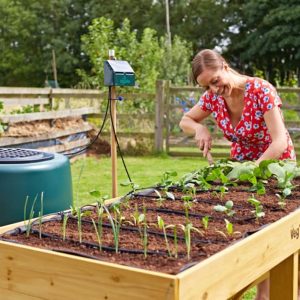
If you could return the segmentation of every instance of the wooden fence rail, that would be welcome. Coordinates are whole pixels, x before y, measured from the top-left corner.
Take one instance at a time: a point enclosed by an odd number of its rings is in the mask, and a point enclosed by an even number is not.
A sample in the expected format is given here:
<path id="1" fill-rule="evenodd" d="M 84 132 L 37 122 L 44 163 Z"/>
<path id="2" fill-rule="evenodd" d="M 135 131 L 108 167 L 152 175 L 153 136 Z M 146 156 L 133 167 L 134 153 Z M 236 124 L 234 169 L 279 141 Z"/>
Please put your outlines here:
<path id="1" fill-rule="evenodd" d="M 44 121 L 48 120 L 54 123 L 58 118 L 63 119 L 73 117 L 80 117 L 99 118 L 103 120 L 104 112 L 101 112 L 101 103 L 107 100 L 108 92 L 106 91 L 79 89 L 42 88 L 4 87 L 0 87 L 0 101 L 3 107 L 0 117 L 1 124 L 8 127 L 22 122 L 31 123 L 37 121 Z M 36 142 L 49 141 L 58 140 L 58 145 L 54 147 L 41 146 L 37 149 L 46 149 L 53 151 L 59 152 L 71 149 L 89 143 L 89 139 L 81 135 L 82 141 L 68 141 L 66 137 L 77 134 L 86 133 L 92 129 L 91 125 L 86 122 L 77 128 L 57 130 L 51 130 L 30 136 L 8 136 L 4 133 L 0 140 L 0 147 L 16 146 L 21 147 L 22 145 L 35 147 Z M 154 122 L 155 114 L 154 113 L 132 114 L 122 113 L 118 114 L 118 119 L 121 123 L 124 120 L 135 120 L 134 124 L 139 123 L 139 119 L 144 121 L 149 120 L 153 120 L 153 130 L 149 133 L 141 129 L 136 134 L 136 128 L 132 128 L 134 134 L 148 138 L 153 138 L 154 132 Z M 147 93 L 122 93 L 123 98 L 132 100 L 141 101 L 141 99 L 155 99 L 155 94 Z M 128 137 L 128 133 L 118 131 L 119 136 Z"/>

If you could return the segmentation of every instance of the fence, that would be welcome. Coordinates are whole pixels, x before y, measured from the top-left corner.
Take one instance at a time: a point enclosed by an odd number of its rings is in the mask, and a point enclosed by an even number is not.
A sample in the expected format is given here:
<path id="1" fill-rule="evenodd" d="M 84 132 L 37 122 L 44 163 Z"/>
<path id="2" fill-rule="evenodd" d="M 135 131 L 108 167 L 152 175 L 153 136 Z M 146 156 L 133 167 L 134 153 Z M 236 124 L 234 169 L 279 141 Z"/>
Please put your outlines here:
<path id="1" fill-rule="evenodd" d="M 1 126 L 4 131 L 1 136 L 0 143 L 0 147 L 10 147 L 33 148 L 53 152 L 64 152 L 73 151 L 88 144 L 90 140 L 87 133 L 94 127 L 91 124 L 99 125 L 103 119 L 107 96 L 107 92 L 101 92 L 97 90 L 41 88 L 14 88 L 0 87 L 0 102 L 3 106 L 0 115 Z M 126 146 L 127 141 L 135 137 L 142 141 L 144 138 L 154 140 L 154 119 L 155 115 L 153 112 L 127 113 L 122 110 L 121 104 L 118 115 L 118 135 Z M 133 94 L 123 93 L 124 99 L 129 99 L 133 102 L 138 102 L 146 98 L 154 103 L 155 94 L 131 93 Z M 103 134 L 104 139 L 109 139 L 109 128 L 107 125 Z M 85 122 L 88 118 L 90 122 Z"/>
<path id="2" fill-rule="evenodd" d="M 105 104 L 107 93 L 96 90 L 68 89 L 38 88 L 12 88 L 0 87 L 0 101 L 3 105 L 6 113 L 0 114 L 1 126 L 9 128 L 2 135 L 0 141 L 0 147 L 7 147 L 12 146 L 34 148 L 56 152 L 70 151 L 86 145 L 91 141 L 86 134 L 93 128 L 92 124 L 99 125 L 104 116 Z M 165 151 L 171 155 L 198 156 L 200 155 L 192 138 L 182 133 L 178 125 L 183 113 L 194 105 L 202 92 L 199 88 L 187 86 L 183 87 L 172 86 L 169 81 L 157 81 L 156 88 L 156 93 L 121 93 L 126 100 L 118 106 L 117 123 L 118 135 L 124 148 L 134 140 L 134 144 L 139 143 L 142 152 L 146 150 L 145 143 L 148 149 L 152 147 L 157 151 Z M 299 152 L 300 121 L 299 112 L 300 88 L 277 88 L 284 101 L 283 110 L 285 114 L 285 122 Z M 215 141 L 213 153 L 214 157 L 228 157 L 230 143 L 224 140 L 213 119 L 209 117 L 205 122 L 211 131 Z M 39 133 L 34 132 L 36 127 L 29 128 L 29 134 L 23 134 L 18 131 L 11 133 L 14 126 L 25 127 L 34 122 L 49 122 L 49 129 Z M 65 128 L 56 126 L 60 119 L 63 119 L 63 123 L 67 123 L 70 118 L 79 118 L 78 126 L 72 126 Z M 107 126 L 102 136 L 109 140 L 109 127 Z M 147 103 L 147 109 L 142 103 Z M 84 122 L 88 118 L 90 123 Z"/>
<path id="3" fill-rule="evenodd" d="M 156 150 L 161 151 L 165 150 L 168 154 L 176 156 L 200 156 L 199 151 L 195 145 L 193 138 L 182 133 L 178 125 L 184 113 L 190 109 L 193 105 L 197 103 L 198 99 L 203 91 L 200 88 L 188 86 L 182 87 L 172 86 L 169 81 L 158 81 L 156 88 L 156 141 L 155 139 Z M 300 88 L 281 87 L 277 89 L 283 101 L 283 111 L 285 118 L 285 123 L 290 133 L 295 144 L 296 151 L 300 151 L 300 145 L 299 141 L 300 133 L 300 117 L 298 113 L 300 110 Z M 222 133 L 217 127 L 213 118 L 210 117 L 204 121 L 212 133 L 214 144 L 212 151 L 214 157 L 228 157 L 230 152 L 230 143 L 224 139 Z"/>

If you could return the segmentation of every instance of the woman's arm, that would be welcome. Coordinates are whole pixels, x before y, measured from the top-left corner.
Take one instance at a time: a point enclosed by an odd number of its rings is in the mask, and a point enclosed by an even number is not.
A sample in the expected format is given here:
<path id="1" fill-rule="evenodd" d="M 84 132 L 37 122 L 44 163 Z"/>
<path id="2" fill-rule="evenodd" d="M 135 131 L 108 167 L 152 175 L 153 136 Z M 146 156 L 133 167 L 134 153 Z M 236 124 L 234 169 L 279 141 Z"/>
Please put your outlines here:
<path id="1" fill-rule="evenodd" d="M 200 150 L 203 150 L 203 156 L 206 157 L 211 147 L 211 143 L 212 139 L 209 131 L 204 125 L 200 124 L 201 121 L 210 115 L 211 112 L 202 110 L 198 104 L 197 104 L 188 112 L 183 116 L 181 120 L 179 125 L 182 130 L 186 133 L 195 135 L 196 144 L 197 144 Z"/>
<path id="2" fill-rule="evenodd" d="M 264 160 L 271 159 L 278 159 L 286 149 L 288 146 L 288 139 L 286 134 L 286 130 L 280 110 L 276 105 L 274 108 L 268 111 L 264 115 L 264 119 L 270 134 L 272 141 L 268 148 L 263 154 L 256 162 L 259 163 Z"/>

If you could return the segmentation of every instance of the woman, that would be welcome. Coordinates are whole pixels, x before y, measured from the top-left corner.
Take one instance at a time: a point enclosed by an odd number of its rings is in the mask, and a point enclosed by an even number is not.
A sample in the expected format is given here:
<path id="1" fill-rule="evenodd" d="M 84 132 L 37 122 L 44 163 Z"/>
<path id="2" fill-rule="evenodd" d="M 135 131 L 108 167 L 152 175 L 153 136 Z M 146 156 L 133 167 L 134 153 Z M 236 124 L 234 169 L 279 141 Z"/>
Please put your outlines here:
<path id="1" fill-rule="evenodd" d="M 201 122 L 211 114 L 214 118 L 227 139 L 232 142 L 231 151 L 231 157 L 237 160 L 253 160 L 258 163 L 267 159 L 291 159 L 295 160 L 295 154 L 293 145 L 290 137 L 285 127 L 280 107 L 282 103 L 274 87 L 269 83 L 262 79 L 243 75 L 231 69 L 223 57 L 213 50 L 206 49 L 199 52 L 192 61 L 192 69 L 194 80 L 207 91 L 201 97 L 198 103 L 188 112 L 183 117 L 179 125 L 185 133 L 194 134 L 197 145 L 203 151 L 203 155 L 211 162 L 210 150 L 212 146 L 212 139 L 209 131 Z M 269 289 L 268 281 L 265 281 L 258 286 L 257 300 L 268 299 Z"/>
<path id="2" fill-rule="evenodd" d="M 214 118 L 227 139 L 232 142 L 231 151 L 231 157 L 237 160 L 254 160 L 258 163 L 267 159 L 295 159 L 295 153 L 291 139 L 285 127 L 280 107 L 282 103 L 274 87 L 269 83 L 262 79 L 243 75 L 230 68 L 224 58 L 216 52 L 212 50 L 207 49 L 199 52 L 195 57 L 192 63 L 192 69 L 194 80 L 207 91 L 201 97 L 199 102 L 188 112 L 183 117 L 180 123 L 180 126 L 184 132 L 195 135 L 195 139 L 198 146 L 203 152 L 203 156 L 210 159 L 210 151 L 212 144 L 212 138 L 207 128 L 200 122 L 211 114 Z"/>

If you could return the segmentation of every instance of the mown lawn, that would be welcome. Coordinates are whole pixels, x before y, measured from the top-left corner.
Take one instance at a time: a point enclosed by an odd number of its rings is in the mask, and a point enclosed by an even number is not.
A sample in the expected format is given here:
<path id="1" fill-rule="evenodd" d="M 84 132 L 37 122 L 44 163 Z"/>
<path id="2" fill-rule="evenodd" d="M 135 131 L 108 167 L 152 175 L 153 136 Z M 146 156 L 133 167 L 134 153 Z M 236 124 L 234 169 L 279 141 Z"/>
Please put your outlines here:
<path id="1" fill-rule="evenodd" d="M 207 161 L 202 158 L 199 153 L 199 157 L 190 158 L 184 157 L 155 156 L 125 157 L 125 161 L 130 175 L 133 182 L 141 187 L 149 187 L 159 182 L 162 176 L 165 171 L 176 171 L 178 174 L 177 178 L 192 171 L 208 165 Z M 102 157 L 98 159 L 94 158 L 85 158 L 75 161 L 71 166 L 73 183 L 74 205 L 79 206 L 95 202 L 95 200 L 89 194 L 90 191 L 95 190 L 99 190 L 102 194 L 111 197 L 112 193 L 111 188 L 111 161 L 110 157 Z M 127 181 L 126 173 L 122 164 L 121 159 L 118 159 L 118 195 L 124 195 L 131 189 L 128 187 L 120 186 L 120 183 Z M 252 300 L 255 296 L 255 289 L 252 289 L 242 298 L 246 300 Z"/>
<path id="2" fill-rule="evenodd" d="M 208 165 L 207 161 L 200 157 L 198 158 L 176 158 L 165 156 L 148 156 L 146 157 L 125 157 L 125 161 L 128 171 L 133 182 L 141 187 L 145 187 L 152 186 L 159 182 L 162 176 L 165 171 L 176 171 L 178 174 L 177 178 L 192 171 Z M 92 158 L 85 158 L 75 161 L 71 166 L 73 183 L 74 203 L 76 205 L 82 205 L 93 202 L 95 201 L 89 194 L 90 191 L 95 190 L 99 190 L 102 194 L 111 197 L 112 193 L 111 188 L 111 161 L 110 157 L 102 157 L 98 159 Z M 118 160 L 118 195 L 125 195 L 130 189 L 130 187 L 119 186 L 128 180 L 120 158 Z"/>

